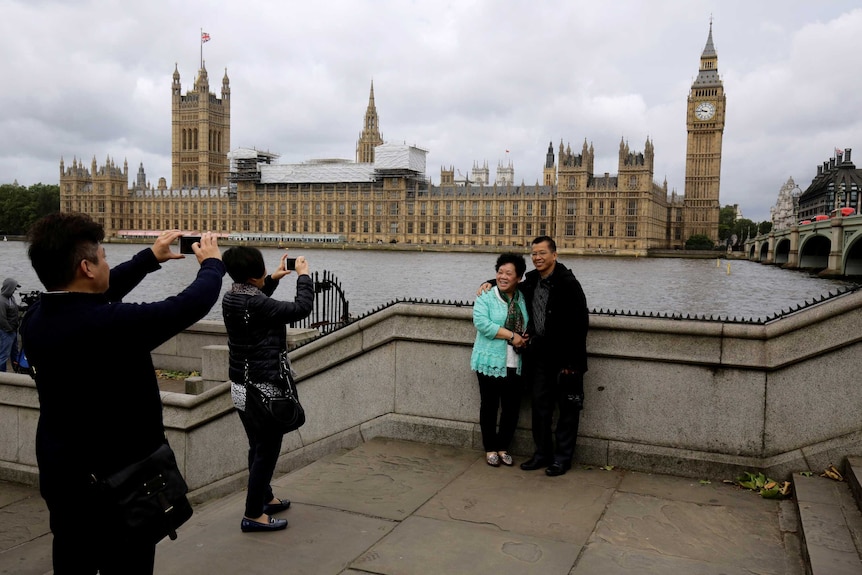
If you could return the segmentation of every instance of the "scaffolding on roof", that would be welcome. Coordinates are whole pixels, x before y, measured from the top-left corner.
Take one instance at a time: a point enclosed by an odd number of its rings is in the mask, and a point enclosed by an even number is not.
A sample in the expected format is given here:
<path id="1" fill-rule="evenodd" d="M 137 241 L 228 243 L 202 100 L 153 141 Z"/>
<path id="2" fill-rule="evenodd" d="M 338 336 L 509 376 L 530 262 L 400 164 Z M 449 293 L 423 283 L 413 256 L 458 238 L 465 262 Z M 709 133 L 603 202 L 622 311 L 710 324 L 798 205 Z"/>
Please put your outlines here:
<path id="1" fill-rule="evenodd" d="M 228 182 L 234 183 L 245 181 L 260 182 L 260 170 L 261 166 L 270 164 L 279 157 L 277 154 L 246 148 L 240 148 L 227 153 L 230 164 L 230 170 L 228 176 Z"/>

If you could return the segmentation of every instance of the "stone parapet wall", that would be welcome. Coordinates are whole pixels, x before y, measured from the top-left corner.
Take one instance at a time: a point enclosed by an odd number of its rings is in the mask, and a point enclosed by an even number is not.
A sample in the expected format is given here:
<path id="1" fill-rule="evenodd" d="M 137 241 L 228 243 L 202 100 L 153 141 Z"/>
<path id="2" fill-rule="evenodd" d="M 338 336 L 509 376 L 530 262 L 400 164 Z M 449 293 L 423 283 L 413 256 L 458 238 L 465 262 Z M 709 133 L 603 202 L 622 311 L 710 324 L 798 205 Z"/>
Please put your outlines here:
<path id="1" fill-rule="evenodd" d="M 586 397 L 576 456 L 578 462 L 712 479 L 733 478 L 744 470 L 762 470 L 777 479 L 799 470 L 818 471 L 848 455 L 862 455 L 862 389 L 856 361 L 862 351 L 862 292 L 837 297 L 765 324 L 593 315 L 588 343 L 591 367 L 585 378 Z M 290 356 L 299 375 L 298 389 L 308 417 L 305 427 L 286 436 L 278 470 L 284 473 L 332 452 L 380 436 L 481 449 L 478 387 L 468 362 L 474 335 L 471 306 L 399 302 L 293 351 Z M 199 395 L 162 392 L 168 436 L 196 500 L 240 489 L 245 483 L 246 439 L 231 402 L 228 383 L 215 380 Z M 28 376 L 0 373 L 0 478 L 32 483 L 37 478 L 33 442 L 39 407 L 35 387 Z M 225 376 L 228 348 L 214 340 L 223 336 L 223 327 L 201 322 L 153 354 L 157 365 L 162 357 L 197 358 L 205 380 Z M 531 453 L 529 399 L 525 396 L 513 453 L 524 455 Z"/>

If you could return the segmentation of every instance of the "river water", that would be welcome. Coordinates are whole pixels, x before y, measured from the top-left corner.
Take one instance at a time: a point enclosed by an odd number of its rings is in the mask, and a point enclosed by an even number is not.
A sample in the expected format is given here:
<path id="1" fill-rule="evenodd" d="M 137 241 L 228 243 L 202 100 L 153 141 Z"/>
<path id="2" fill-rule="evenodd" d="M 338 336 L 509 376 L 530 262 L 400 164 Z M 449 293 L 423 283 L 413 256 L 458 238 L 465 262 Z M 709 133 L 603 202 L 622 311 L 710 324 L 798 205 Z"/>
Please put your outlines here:
<path id="1" fill-rule="evenodd" d="M 763 319 L 852 284 L 846 281 L 817 278 L 805 272 L 786 270 L 749 261 L 716 259 L 588 257 L 560 256 L 559 260 L 572 269 L 584 288 L 590 309 L 729 318 Z M 291 257 L 302 255 L 308 259 L 312 272 L 327 270 L 338 278 L 349 302 L 351 315 L 361 315 L 397 299 L 411 299 L 473 303 L 478 285 L 494 276 L 495 254 L 321 249 L 290 249 Z M 186 259 L 167 262 L 160 270 L 149 275 L 125 300 L 133 302 L 156 301 L 180 292 L 194 277 L 199 265 L 192 255 Z M 0 242 L 0 278 L 13 277 L 21 284 L 20 292 L 43 289 L 29 263 L 24 242 Z M 147 246 L 123 244 L 105 244 L 110 265 L 120 263 Z M 288 275 L 274 296 L 290 300 L 294 294 L 294 283 Z M 275 248 L 262 248 L 268 269 L 274 269 L 283 250 Z M 221 305 L 216 305 L 206 319 L 221 319 Z M 223 291 L 230 286 L 230 278 L 225 276 Z M 533 266 L 526 255 L 528 271 Z"/>

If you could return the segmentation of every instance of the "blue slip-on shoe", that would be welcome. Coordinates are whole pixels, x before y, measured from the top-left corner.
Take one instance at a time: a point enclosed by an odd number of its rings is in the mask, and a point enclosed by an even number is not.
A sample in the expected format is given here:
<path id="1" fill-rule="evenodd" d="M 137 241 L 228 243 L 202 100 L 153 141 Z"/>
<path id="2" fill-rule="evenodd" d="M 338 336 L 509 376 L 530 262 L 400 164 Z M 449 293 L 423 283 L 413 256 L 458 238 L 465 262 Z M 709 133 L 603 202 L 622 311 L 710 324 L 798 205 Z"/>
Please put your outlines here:
<path id="1" fill-rule="evenodd" d="M 241 528 L 242 532 L 261 532 L 282 530 L 286 528 L 288 524 L 287 520 L 270 517 L 269 523 L 264 523 L 244 518 L 241 523 Z"/>
<path id="2" fill-rule="evenodd" d="M 270 503 L 264 505 L 263 512 L 268 515 L 284 511 L 290 508 L 291 503 L 290 500 L 277 498 L 280 503 L 268 504 Z"/>

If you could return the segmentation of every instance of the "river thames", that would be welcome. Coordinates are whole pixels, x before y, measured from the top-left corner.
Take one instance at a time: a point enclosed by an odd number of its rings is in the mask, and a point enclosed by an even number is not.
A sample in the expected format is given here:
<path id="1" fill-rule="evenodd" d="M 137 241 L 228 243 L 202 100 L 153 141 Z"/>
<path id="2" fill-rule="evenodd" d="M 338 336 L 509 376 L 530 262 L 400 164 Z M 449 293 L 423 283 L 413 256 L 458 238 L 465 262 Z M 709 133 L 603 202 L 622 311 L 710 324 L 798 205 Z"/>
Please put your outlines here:
<path id="1" fill-rule="evenodd" d="M 763 319 L 852 284 L 847 281 L 812 277 L 807 272 L 793 271 L 742 260 L 667 258 L 637 258 L 560 256 L 559 260 L 572 269 L 584 288 L 590 309 L 753 319 Z M 327 270 L 339 279 L 349 303 L 351 316 L 361 315 L 397 299 L 412 299 L 472 303 L 478 286 L 485 280 L 493 277 L 496 254 L 320 249 L 293 248 L 289 252 L 291 257 L 306 256 L 313 272 Z M 194 256 L 168 262 L 149 276 L 124 299 L 130 302 L 156 301 L 179 292 L 194 278 L 198 265 Z M 43 289 L 29 263 L 24 242 L 0 242 L 0 278 L 13 277 L 22 285 L 18 293 Z M 110 265 L 121 263 L 146 245 L 104 244 Z M 293 299 L 295 282 L 287 275 L 274 296 L 280 299 Z M 277 248 L 262 248 L 268 270 L 274 269 L 283 251 Z M 221 307 L 218 303 L 206 319 L 221 319 Z M 225 276 L 223 291 L 230 286 L 230 278 Z M 528 270 L 532 269 L 529 256 L 525 255 Z"/>

